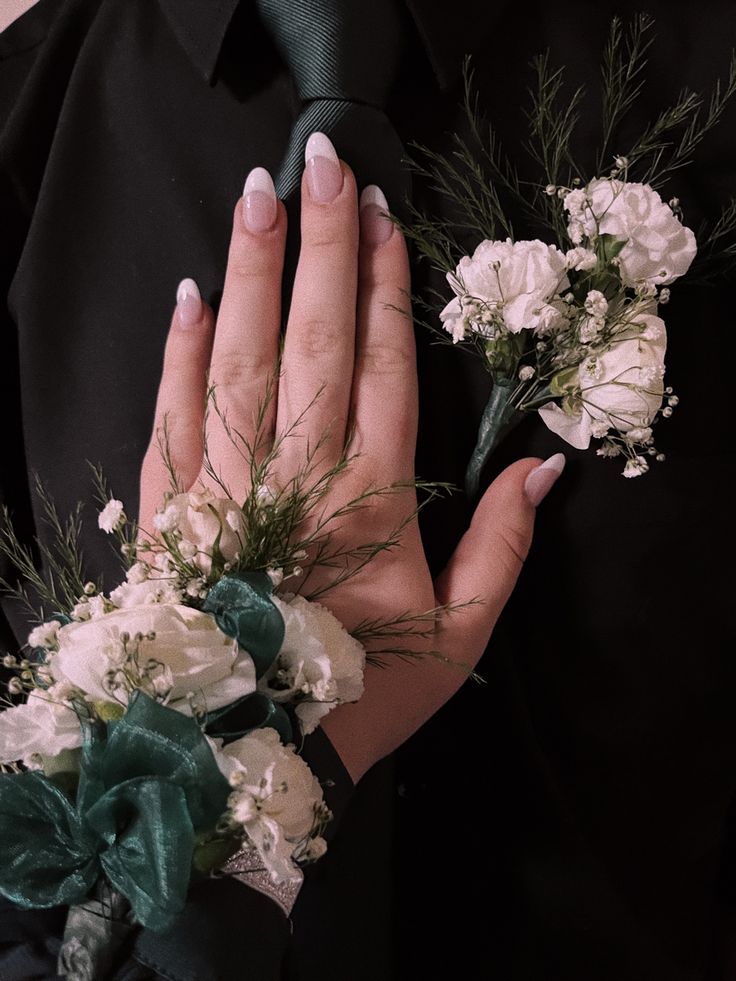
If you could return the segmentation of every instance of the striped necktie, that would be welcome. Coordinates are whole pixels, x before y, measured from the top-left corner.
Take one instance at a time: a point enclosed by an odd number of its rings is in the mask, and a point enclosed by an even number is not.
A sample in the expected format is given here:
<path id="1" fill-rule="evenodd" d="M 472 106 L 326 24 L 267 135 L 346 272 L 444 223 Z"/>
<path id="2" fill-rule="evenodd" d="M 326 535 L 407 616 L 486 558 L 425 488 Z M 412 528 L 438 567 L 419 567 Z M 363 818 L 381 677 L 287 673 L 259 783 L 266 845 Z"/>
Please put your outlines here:
<path id="1" fill-rule="evenodd" d="M 276 178 L 277 193 L 283 200 L 297 198 L 304 164 L 304 149 L 310 133 L 317 131 L 327 134 L 334 143 L 339 156 L 354 169 L 359 188 L 371 182 L 381 186 L 393 210 L 400 214 L 402 202 L 411 189 L 409 172 L 400 164 L 404 148 L 384 110 L 396 76 L 401 54 L 401 22 L 396 0 L 255 0 L 261 18 L 291 73 L 302 106 L 291 133 L 288 148 Z"/>

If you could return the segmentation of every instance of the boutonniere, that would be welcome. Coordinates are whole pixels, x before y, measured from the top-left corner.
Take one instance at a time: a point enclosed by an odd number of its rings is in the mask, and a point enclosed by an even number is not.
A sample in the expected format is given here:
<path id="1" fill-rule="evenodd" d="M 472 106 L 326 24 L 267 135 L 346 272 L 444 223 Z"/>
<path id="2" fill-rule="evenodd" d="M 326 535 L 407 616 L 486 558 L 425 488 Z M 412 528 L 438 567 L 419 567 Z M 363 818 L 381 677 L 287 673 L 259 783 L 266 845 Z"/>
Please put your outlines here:
<path id="1" fill-rule="evenodd" d="M 412 219 L 401 227 L 424 258 L 445 275 L 450 290 L 412 299 L 433 319 L 420 321 L 446 342 L 465 348 L 481 360 L 491 379 L 490 396 L 480 422 L 477 443 L 466 472 L 466 490 L 471 499 L 477 495 L 482 468 L 498 443 L 527 413 L 537 413 L 547 427 L 576 449 L 595 447 L 599 457 L 621 457 L 626 478 L 646 474 L 651 462 L 665 459 L 653 442 L 656 423 L 672 415 L 679 398 L 665 381 L 666 327 L 662 309 L 670 297 L 670 286 L 691 270 L 699 247 L 677 197 L 663 198 L 659 191 L 691 160 L 694 149 L 721 118 L 724 107 L 736 92 L 736 59 L 732 58 L 727 83 L 717 82 L 709 100 L 687 90 L 642 131 L 624 153 L 611 152 L 622 122 L 641 92 L 653 21 L 641 14 L 626 28 L 614 18 L 602 62 L 603 91 L 602 136 L 593 170 L 585 170 L 574 159 L 572 145 L 583 95 L 581 87 L 568 97 L 563 90 L 563 69 L 553 69 L 547 55 L 534 58 L 535 83 L 531 90 L 529 154 L 537 180 L 523 179 L 501 147 L 492 127 L 484 127 L 473 90 L 473 74 L 466 60 L 464 106 L 470 138 L 455 137 L 455 151 L 447 158 L 415 143 L 411 169 L 454 203 L 459 215 L 454 228 L 410 207 Z M 726 245 L 736 228 L 736 209 L 732 202 L 713 226 L 700 230 L 696 239 L 707 243 L 698 274 L 734 258 L 736 248 Z M 468 255 L 468 237 L 476 247 Z"/>

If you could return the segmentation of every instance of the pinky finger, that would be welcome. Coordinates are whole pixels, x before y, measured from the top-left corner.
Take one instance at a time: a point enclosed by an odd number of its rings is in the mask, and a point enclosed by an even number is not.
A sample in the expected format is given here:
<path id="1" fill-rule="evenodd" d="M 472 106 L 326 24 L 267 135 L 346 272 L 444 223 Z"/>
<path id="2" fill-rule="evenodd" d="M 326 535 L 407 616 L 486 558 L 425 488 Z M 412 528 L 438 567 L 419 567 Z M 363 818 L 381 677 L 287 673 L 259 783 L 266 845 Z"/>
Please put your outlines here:
<path id="1" fill-rule="evenodd" d="M 198 287 L 192 279 L 185 279 L 180 283 L 177 293 L 177 303 L 172 319 L 165 350 L 163 371 L 158 392 L 153 432 L 141 469 L 139 524 L 144 531 L 152 531 L 152 518 L 165 493 L 172 485 L 170 467 L 175 473 L 179 484 L 186 490 L 194 484 L 201 469 L 203 453 L 203 424 L 207 386 L 207 375 L 213 339 L 214 317 L 212 310 L 201 300 Z"/>

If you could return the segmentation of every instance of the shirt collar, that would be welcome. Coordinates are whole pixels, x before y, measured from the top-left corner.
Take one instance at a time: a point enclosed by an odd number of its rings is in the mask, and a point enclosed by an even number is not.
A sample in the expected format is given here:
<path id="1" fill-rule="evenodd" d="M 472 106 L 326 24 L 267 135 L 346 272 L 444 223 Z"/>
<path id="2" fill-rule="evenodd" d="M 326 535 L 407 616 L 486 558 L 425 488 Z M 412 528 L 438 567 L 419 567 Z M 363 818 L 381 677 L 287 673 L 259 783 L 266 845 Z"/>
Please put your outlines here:
<path id="1" fill-rule="evenodd" d="M 179 42 L 195 66 L 208 82 L 211 81 L 227 30 L 240 0 L 159 0 L 162 9 Z"/>
<path id="2" fill-rule="evenodd" d="M 463 56 L 478 50 L 485 42 L 493 20 L 508 0 L 500 0 L 494 4 L 488 0 L 454 0 L 451 5 L 432 0 L 404 0 L 413 18 L 435 74 L 442 89 L 448 91 L 461 75 Z M 158 0 L 178 40 L 195 66 L 208 82 L 212 80 L 220 51 L 231 20 L 241 0 Z"/>

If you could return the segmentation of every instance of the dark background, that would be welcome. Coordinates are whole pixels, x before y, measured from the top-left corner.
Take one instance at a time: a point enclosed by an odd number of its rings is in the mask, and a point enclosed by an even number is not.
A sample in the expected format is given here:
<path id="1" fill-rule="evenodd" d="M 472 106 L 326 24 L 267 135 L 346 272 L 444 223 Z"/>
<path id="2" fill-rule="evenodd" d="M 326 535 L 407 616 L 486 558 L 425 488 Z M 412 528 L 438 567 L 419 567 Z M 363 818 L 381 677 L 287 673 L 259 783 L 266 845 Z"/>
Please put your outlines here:
<path id="1" fill-rule="evenodd" d="M 728 829 L 736 780 L 736 731 L 732 591 L 734 457 L 732 436 L 733 285 L 690 286 L 682 282 L 664 312 L 669 331 L 668 376 L 682 403 L 656 435 L 668 461 L 634 482 L 620 478 L 620 464 L 567 448 L 568 470 L 540 509 L 532 555 L 480 668 L 488 683 L 468 686 L 390 761 L 380 765 L 361 783 L 332 850 L 301 897 L 294 928 L 301 977 L 368 979 L 458 975 L 513 981 L 697 981 L 735 977 L 718 945 L 730 937 L 734 892 Z M 298 105 L 291 80 L 245 1 L 228 27 L 219 5 L 151 0 L 42 0 L 0 38 L 0 272 L 8 305 L 0 310 L 3 437 L 0 491 L 26 534 L 44 533 L 28 490 L 30 472 L 40 471 L 63 511 L 90 494 L 86 460 L 101 462 L 117 494 L 135 512 L 139 464 L 148 440 L 161 356 L 177 282 L 194 275 L 207 299 L 216 304 L 224 272 L 231 210 L 251 166 L 277 170 Z M 481 105 L 523 170 L 529 57 L 544 49 L 590 90 L 574 145 L 581 166 L 589 175 L 598 138 L 600 53 L 612 14 L 632 17 L 640 3 L 425 3 L 404 14 L 407 48 L 388 112 L 401 137 L 448 152 L 451 132 L 461 129 L 459 67 L 464 52 L 472 50 Z M 726 73 L 736 31 L 731 3 L 647 3 L 657 22 L 645 90 L 632 113 L 631 132 L 643 126 L 686 85 L 703 90 Z M 479 364 L 419 333 L 422 427 L 417 468 L 421 477 L 460 483 L 489 384 Z M 679 196 L 694 229 L 735 191 L 734 106 L 665 193 Z M 469 520 L 460 494 L 424 513 L 425 540 L 438 571 Z M 486 479 L 514 458 L 558 452 L 559 440 L 532 418 L 517 429 L 493 459 Z M 115 565 L 90 516 L 84 538 L 89 567 L 115 581 Z M 439 197 L 415 183 L 414 201 L 439 217 L 449 215 Z M 414 267 L 414 290 L 437 284 L 423 267 Z M 613 150 L 624 153 L 629 134 L 624 131 Z M 352 158 L 361 184 L 372 180 Z M 517 238 L 539 234 L 519 224 Z M 8 607 L 19 638 L 24 627 Z"/>

